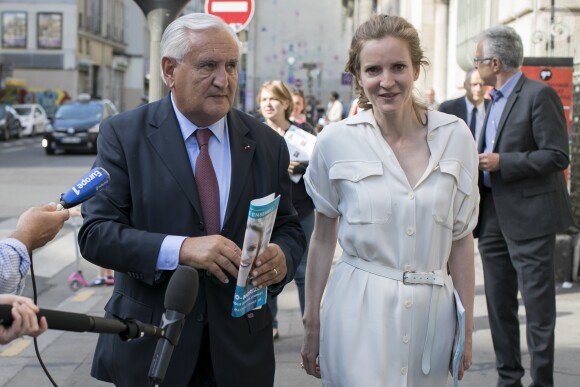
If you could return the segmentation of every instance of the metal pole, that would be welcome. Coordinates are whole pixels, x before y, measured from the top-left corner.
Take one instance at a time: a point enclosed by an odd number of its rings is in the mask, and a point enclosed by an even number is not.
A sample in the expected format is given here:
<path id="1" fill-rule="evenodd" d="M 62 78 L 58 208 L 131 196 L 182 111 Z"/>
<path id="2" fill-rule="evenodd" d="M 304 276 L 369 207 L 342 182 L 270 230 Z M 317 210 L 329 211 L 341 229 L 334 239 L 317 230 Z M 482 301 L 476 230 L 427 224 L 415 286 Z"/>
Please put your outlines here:
<path id="1" fill-rule="evenodd" d="M 149 103 L 161 99 L 169 90 L 162 80 L 161 76 L 160 55 L 160 42 L 162 34 L 165 28 L 170 23 L 165 23 L 167 11 L 163 9 L 157 9 L 148 13 L 147 17 L 150 33 L 150 68 L 149 87 Z"/>
<path id="2" fill-rule="evenodd" d="M 555 0 L 551 0 L 551 9 L 550 28 L 550 43 L 551 53 L 553 56 L 554 46 L 554 40 L 553 29 L 555 21 Z"/>
<path id="3" fill-rule="evenodd" d="M 150 32 L 150 55 L 149 102 L 158 100 L 164 96 L 168 91 L 166 86 L 162 81 L 160 63 L 160 42 L 164 29 L 170 24 L 189 1 L 190 0 L 135 0 L 147 18 Z"/>

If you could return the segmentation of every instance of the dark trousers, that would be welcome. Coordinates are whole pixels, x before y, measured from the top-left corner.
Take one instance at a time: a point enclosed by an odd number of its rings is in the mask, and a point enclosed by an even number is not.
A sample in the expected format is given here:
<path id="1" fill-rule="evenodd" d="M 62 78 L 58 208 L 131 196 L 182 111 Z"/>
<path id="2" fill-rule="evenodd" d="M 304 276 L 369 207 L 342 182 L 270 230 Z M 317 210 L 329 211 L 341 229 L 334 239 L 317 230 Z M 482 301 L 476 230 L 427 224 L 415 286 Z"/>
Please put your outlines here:
<path id="1" fill-rule="evenodd" d="M 554 267 L 553 258 L 555 246 L 555 234 L 532 239 L 515 241 L 506 237 L 500 228 L 491 191 L 486 189 L 481 196 L 482 203 L 480 218 L 479 251 L 482 258 L 488 314 L 499 377 L 497 387 L 522 386 L 521 379 L 525 372 L 521 364 L 520 337 L 517 294 L 519 288 L 526 313 L 526 335 L 529 353 L 531 358 L 530 373 L 535 386 L 553 386 L 554 336 L 556 313 Z"/>
<path id="2" fill-rule="evenodd" d="M 206 323 L 204 327 L 202 341 L 200 347 L 198 358 L 193 375 L 189 383 L 188 387 L 217 387 L 213 370 L 209 341 L 208 325 Z"/>
<path id="3" fill-rule="evenodd" d="M 314 212 L 312 212 L 303 219 L 300 222 L 306 237 L 306 247 L 298 267 L 296 270 L 294 280 L 298 290 L 299 302 L 302 316 L 304 314 L 305 300 L 305 279 L 308 253 L 310 240 L 314 227 Z M 269 299 L 269 303 L 273 319 L 273 328 L 278 328 L 277 311 L 278 313 L 277 296 Z"/>

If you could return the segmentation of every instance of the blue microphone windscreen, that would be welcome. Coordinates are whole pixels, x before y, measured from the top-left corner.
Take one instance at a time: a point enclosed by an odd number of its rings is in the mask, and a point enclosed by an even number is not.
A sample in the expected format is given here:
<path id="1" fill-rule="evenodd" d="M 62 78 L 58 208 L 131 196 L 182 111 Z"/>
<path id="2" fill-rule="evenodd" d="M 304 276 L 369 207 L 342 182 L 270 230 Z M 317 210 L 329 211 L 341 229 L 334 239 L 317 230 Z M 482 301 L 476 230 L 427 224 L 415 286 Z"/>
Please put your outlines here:
<path id="1" fill-rule="evenodd" d="M 61 196 L 60 204 L 65 208 L 71 208 L 89 199 L 102 189 L 107 186 L 110 180 L 110 175 L 105 169 L 98 167 L 91 170 L 78 181 L 75 184 L 70 190 Z"/>

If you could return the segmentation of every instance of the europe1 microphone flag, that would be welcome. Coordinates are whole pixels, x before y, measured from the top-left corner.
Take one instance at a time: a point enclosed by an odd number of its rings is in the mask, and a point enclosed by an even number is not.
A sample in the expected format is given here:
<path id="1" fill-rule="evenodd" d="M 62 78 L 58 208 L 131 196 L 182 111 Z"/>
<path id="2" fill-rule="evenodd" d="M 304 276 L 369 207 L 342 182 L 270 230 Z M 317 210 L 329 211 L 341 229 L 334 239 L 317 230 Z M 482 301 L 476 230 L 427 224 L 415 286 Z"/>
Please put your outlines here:
<path id="1" fill-rule="evenodd" d="M 57 210 L 68 209 L 80 204 L 94 196 L 99 191 L 106 187 L 110 180 L 110 175 L 106 170 L 100 167 L 97 167 L 92 169 L 74 184 L 69 191 L 61 195 L 60 202 L 57 206 Z"/>

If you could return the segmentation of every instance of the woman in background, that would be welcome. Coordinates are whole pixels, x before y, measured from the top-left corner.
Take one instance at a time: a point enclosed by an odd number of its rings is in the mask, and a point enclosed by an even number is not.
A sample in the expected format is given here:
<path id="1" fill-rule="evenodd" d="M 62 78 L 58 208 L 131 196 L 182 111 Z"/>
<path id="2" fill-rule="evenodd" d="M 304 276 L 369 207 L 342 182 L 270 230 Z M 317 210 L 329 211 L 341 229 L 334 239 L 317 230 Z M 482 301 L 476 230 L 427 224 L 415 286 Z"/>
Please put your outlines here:
<path id="1" fill-rule="evenodd" d="M 306 108 L 306 102 L 304 94 L 301 89 L 292 89 L 291 92 L 294 107 L 290 116 L 290 121 L 296 126 L 312 134 L 315 134 L 313 126 L 309 123 L 305 114 Z"/>
<path id="2" fill-rule="evenodd" d="M 291 93 L 282 81 L 272 81 L 264 83 L 258 94 L 257 101 L 266 124 L 286 138 L 294 133 L 304 135 L 303 130 L 292 124 L 290 120 L 290 115 L 293 110 L 293 101 Z M 314 226 L 313 203 L 307 193 L 302 176 L 305 172 L 309 160 L 294 160 L 292 155 L 288 170 L 292 181 L 292 201 L 297 212 L 306 237 L 307 245 L 300 264 L 296 272 L 294 280 L 298 289 L 301 312 L 304 313 L 304 289 L 307 253 L 311 234 Z M 275 340 L 279 337 L 277 315 L 277 298 L 273 298 L 269 303 L 273 317 L 273 336 Z"/>

